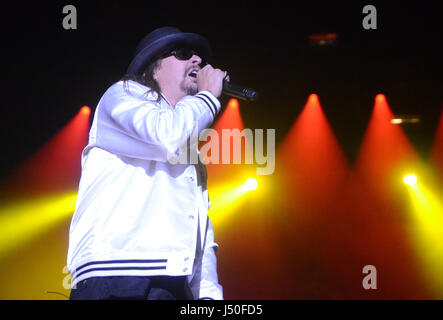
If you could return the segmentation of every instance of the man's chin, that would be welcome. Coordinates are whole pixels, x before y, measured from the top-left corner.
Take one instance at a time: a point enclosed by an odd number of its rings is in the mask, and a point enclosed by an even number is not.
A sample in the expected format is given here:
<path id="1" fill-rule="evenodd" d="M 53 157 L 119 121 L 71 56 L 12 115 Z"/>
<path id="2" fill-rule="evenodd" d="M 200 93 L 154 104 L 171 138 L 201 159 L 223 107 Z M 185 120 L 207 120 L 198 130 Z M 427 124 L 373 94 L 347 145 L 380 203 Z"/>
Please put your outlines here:
<path id="1" fill-rule="evenodd" d="M 186 80 L 182 82 L 180 86 L 181 90 L 186 94 L 184 95 L 190 95 L 192 96 L 198 93 L 198 87 L 196 82 L 192 81 L 193 82 L 187 82 Z"/>
<path id="2" fill-rule="evenodd" d="M 187 95 L 191 95 L 192 96 L 198 93 L 198 89 L 197 86 L 188 86 L 186 90 Z"/>

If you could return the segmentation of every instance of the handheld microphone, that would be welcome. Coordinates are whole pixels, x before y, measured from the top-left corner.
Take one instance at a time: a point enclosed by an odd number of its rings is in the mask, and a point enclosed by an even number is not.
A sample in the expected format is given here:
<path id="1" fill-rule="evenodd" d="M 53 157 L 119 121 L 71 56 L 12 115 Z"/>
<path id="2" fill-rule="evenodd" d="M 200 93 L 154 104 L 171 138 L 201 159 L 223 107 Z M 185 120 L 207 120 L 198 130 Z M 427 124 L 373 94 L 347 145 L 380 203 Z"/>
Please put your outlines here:
<path id="1" fill-rule="evenodd" d="M 230 96 L 240 99 L 250 101 L 254 101 L 258 99 L 258 93 L 252 89 L 233 84 L 225 80 L 223 82 L 223 93 Z"/>

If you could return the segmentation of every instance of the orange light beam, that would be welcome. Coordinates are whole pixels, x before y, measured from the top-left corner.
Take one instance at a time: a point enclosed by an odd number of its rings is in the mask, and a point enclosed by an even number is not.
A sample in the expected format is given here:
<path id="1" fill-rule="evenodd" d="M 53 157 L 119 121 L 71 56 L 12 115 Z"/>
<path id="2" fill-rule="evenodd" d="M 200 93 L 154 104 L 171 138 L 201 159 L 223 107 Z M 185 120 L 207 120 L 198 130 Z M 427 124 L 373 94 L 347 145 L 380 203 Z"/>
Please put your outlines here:
<path id="1" fill-rule="evenodd" d="M 276 162 L 276 174 L 279 186 L 279 193 L 273 202 L 283 199 L 279 204 L 278 215 L 275 219 L 282 222 L 277 232 L 281 233 L 280 237 L 286 235 L 283 251 L 293 252 L 297 259 L 287 259 L 279 264 L 284 265 L 288 274 L 302 274 L 310 263 L 310 259 L 296 252 L 309 252 L 310 257 L 315 257 L 316 265 L 319 270 L 328 270 L 334 273 L 330 283 L 317 284 L 327 289 L 315 292 L 311 288 L 317 280 L 318 273 L 307 273 L 302 282 L 288 278 L 288 287 L 298 288 L 295 292 L 294 297 L 317 298 L 334 297 L 326 293 L 328 287 L 334 287 L 334 292 L 339 288 L 334 279 L 342 279 L 349 275 L 350 266 L 346 250 L 353 241 L 353 235 L 340 226 L 346 226 L 349 216 L 338 211 L 337 207 L 342 200 L 341 193 L 350 172 L 350 166 L 335 136 L 322 108 L 318 95 L 311 93 L 305 105 L 279 147 Z M 342 285 L 344 291 L 346 286 Z"/>
<path id="2" fill-rule="evenodd" d="M 393 185 L 397 185 L 397 180 L 396 176 L 398 170 L 418 163 L 419 158 L 406 135 L 401 127 L 390 122 L 395 117 L 390 108 L 385 96 L 379 93 L 375 98 L 374 108 L 359 151 L 355 165 L 355 172 L 366 185 L 375 198 L 382 202 L 389 203 L 395 198 Z"/>
<path id="3" fill-rule="evenodd" d="M 11 181 L 6 192 L 14 197 L 18 195 L 22 196 L 38 195 L 64 191 L 63 190 L 77 189 L 81 170 L 81 153 L 88 141 L 89 122 L 91 110 L 88 106 L 83 106 L 75 116 L 53 137 L 30 158 L 17 168 L 17 173 L 11 177 Z"/>
<path id="4" fill-rule="evenodd" d="M 360 206 L 359 212 L 366 225 L 360 234 L 362 247 L 365 248 L 366 259 L 371 261 L 379 269 L 383 269 L 386 275 L 385 288 L 377 293 L 388 299 L 396 298 L 405 299 L 413 299 L 427 293 L 422 287 L 421 273 L 416 263 L 417 259 L 405 219 L 407 215 L 405 204 L 407 197 L 404 191 L 404 184 L 402 180 L 405 174 L 419 166 L 419 157 L 400 125 L 392 124 L 391 120 L 395 117 L 389 106 L 387 99 L 384 94 L 378 94 L 375 98 L 373 110 L 357 156 L 354 169 L 355 177 L 359 183 L 361 191 L 360 196 L 361 202 L 356 201 L 355 207 Z M 409 279 L 408 283 L 403 282 L 405 278 Z"/>
<path id="5" fill-rule="evenodd" d="M 305 201 L 309 201 L 313 204 L 327 206 L 334 201 L 336 195 L 349 171 L 349 165 L 335 137 L 323 111 L 318 96 L 311 93 L 301 113 L 280 146 L 277 154 L 276 167 L 280 168 L 280 176 L 285 176 L 286 183 L 288 183 L 287 189 L 291 190 L 290 201 L 298 205 Z"/>
<path id="6" fill-rule="evenodd" d="M 244 164 L 253 156 L 252 151 L 253 141 L 247 141 L 250 137 L 254 138 L 254 132 L 250 129 L 245 129 L 240 110 L 240 106 L 237 99 L 230 99 L 222 114 L 211 130 L 215 134 L 200 144 L 200 151 L 211 149 L 208 154 L 212 155 L 211 159 L 215 159 L 218 163 L 206 162 L 208 174 L 212 180 L 216 180 L 228 174 L 233 175 L 244 167 Z M 212 150 L 218 150 L 218 157 L 213 155 Z M 239 155 L 241 159 L 235 158 L 234 155 Z M 217 143 L 214 144 L 213 138 L 215 138 Z"/>

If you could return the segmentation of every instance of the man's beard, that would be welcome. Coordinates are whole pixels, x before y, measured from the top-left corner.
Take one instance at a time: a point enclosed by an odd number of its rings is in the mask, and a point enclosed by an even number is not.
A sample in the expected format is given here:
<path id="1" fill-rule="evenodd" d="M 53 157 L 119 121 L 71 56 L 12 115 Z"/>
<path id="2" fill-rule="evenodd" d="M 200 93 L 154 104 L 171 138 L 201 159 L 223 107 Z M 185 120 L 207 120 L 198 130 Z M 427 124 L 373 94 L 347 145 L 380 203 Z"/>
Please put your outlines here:
<path id="1" fill-rule="evenodd" d="M 194 67 L 191 67 L 187 69 L 184 74 L 184 78 L 180 85 L 181 90 L 187 95 L 193 96 L 194 95 L 198 93 L 198 89 L 196 83 L 195 84 L 187 82 L 187 79 L 190 72 Z"/>
<path id="2" fill-rule="evenodd" d="M 186 83 L 185 79 L 181 84 L 180 87 L 182 91 L 186 93 L 186 95 L 190 95 L 192 96 L 198 93 L 198 90 L 196 85 L 190 84 L 186 84 Z"/>

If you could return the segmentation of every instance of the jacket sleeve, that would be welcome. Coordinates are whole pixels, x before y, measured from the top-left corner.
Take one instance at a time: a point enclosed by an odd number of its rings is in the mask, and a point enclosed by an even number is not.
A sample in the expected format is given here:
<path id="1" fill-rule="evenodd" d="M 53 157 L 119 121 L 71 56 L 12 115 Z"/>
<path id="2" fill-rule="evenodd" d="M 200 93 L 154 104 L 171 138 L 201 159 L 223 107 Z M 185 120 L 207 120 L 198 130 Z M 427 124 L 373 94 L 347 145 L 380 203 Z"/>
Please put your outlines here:
<path id="1" fill-rule="evenodd" d="M 136 158 L 166 162 L 172 158 L 178 156 L 178 149 L 185 144 L 191 133 L 200 132 L 211 125 L 216 115 L 220 110 L 220 102 L 209 91 L 203 91 L 193 96 L 186 96 L 177 103 L 175 108 L 163 107 L 157 102 L 153 100 L 148 100 L 143 96 L 148 88 L 129 80 L 129 88 L 124 88 L 124 82 L 120 81 L 109 88 L 99 102 L 96 112 L 96 138 L 95 145 L 113 153 Z"/>
<path id="2" fill-rule="evenodd" d="M 198 299 L 204 299 L 223 300 L 223 291 L 222 286 L 218 283 L 217 266 L 217 261 L 216 254 L 218 246 L 214 241 L 214 232 L 212 224 L 209 218 L 208 219 L 207 230 L 201 267 L 201 272 L 200 283 L 198 284 L 199 290 Z"/>

